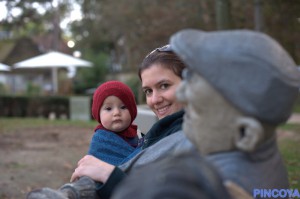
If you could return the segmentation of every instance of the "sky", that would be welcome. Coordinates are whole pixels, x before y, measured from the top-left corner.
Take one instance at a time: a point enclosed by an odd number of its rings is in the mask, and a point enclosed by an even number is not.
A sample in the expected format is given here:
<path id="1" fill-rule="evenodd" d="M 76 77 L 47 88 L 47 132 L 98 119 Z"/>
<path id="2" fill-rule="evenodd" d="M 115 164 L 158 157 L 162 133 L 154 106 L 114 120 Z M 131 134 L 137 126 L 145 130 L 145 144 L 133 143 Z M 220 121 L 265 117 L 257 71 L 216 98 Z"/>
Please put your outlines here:
<path id="1" fill-rule="evenodd" d="M 0 21 L 4 19 L 7 13 L 5 6 L 5 2 L 0 2 Z"/>
<path id="2" fill-rule="evenodd" d="M 60 25 L 62 29 L 66 29 L 68 23 L 70 23 L 70 22 L 82 19 L 81 10 L 80 12 L 80 7 L 79 5 L 74 3 L 73 5 L 73 9 L 69 14 L 69 16 L 60 23 Z M 1 1 L 0 2 L 0 21 L 2 20 L 6 17 L 7 13 L 6 6 L 5 7 L 5 2 Z M 39 4 L 33 4 L 32 6 L 39 10 L 40 13 L 42 13 L 44 12 L 42 8 L 37 5 Z M 14 9 L 12 14 L 14 15 L 18 15 L 20 12 L 20 10 L 16 9 Z"/>

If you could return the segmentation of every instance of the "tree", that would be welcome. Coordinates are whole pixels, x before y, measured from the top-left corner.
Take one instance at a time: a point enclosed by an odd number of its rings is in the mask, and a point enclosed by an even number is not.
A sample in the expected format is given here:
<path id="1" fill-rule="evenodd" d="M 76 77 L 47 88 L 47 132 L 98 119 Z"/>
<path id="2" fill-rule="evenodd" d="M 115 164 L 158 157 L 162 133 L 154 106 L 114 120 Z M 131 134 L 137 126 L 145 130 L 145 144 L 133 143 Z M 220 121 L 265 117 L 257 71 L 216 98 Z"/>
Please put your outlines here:
<path id="1" fill-rule="evenodd" d="M 93 67 L 91 68 L 82 68 L 77 71 L 77 74 L 74 80 L 74 91 L 76 94 L 85 93 L 87 89 L 95 88 L 101 83 L 105 81 L 105 75 L 107 74 L 108 68 L 107 69 L 109 59 L 108 58 L 107 54 L 100 52 L 97 53 L 92 51 L 86 51 L 85 57 L 92 62 L 93 62 Z"/>
<path id="2" fill-rule="evenodd" d="M 70 0 L 60 0 L 56 8 L 52 3 L 55 1 L 49 0 L 29 0 L 25 1 L 19 0 L 13 1 L 6 1 L 6 5 L 8 13 L 7 17 L 1 22 L 2 29 L 13 32 L 15 37 L 18 38 L 24 36 L 29 36 L 41 34 L 41 33 L 51 31 L 58 31 L 59 36 L 61 34 L 61 30 L 55 29 L 55 24 L 60 23 L 60 19 L 65 17 L 66 13 L 70 10 L 70 8 L 72 1 Z M 19 10 L 20 14 L 16 15 L 13 14 L 12 10 Z"/>
<path id="3" fill-rule="evenodd" d="M 216 18 L 216 25 L 218 30 L 230 29 L 231 27 L 231 17 L 230 10 L 231 12 L 230 5 L 230 0 L 215 0 Z"/>
<path id="4" fill-rule="evenodd" d="M 146 0 L 138 0 L 109 1 L 105 0 L 99 1 L 91 0 L 93 1 L 83 1 L 82 7 L 84 15 L 84 19 L 81 23 L 82 27 L 81 30 L 77 26 L 78 33 L 82 33 L 82 29 L 88 30 L 87 37 L 83 36 L 79 36 L 82 40 L 82 44 L 86 45 L 101 44 L 107 44 L 108 53 L 114 54 L 114 62 L 122 66 L 124 71 L 136 71 L 137 66 L 148 52 L 157 47 L 168 43 L 169 37 L 174 33 L 183 28 L 200 28 L 209 30 L 213 28 L 212 22 L 213 12 L 211 8 L 214 5 L 208 0 L 203 1 L 195 0 L 170 0 L 162 1 L 154 0 L 150 2 Z M 87 42 L 88 41 L 93 41 L 93 43 Z"/>
<path id="5" fill-rule="evenodd" d="M 254 18 L 255 26 L 255 30 L 263 32 L 264 28 L 264 24 L 262 8 L 262 0 L 254 0 Z"/>
<path id="6" fill-rule="evenodd" d="M 265 26 L 265 32 L 270 35 L 276 39 L 285 47 L 299 65 L 300 59 L 300 39 L 299 35 L 300 31 L 300 22 L 299 18 L 300 8 L 300 0 L 291 0 L 287 1 L 283 0 L 269 0 L 264 2 Z"/>

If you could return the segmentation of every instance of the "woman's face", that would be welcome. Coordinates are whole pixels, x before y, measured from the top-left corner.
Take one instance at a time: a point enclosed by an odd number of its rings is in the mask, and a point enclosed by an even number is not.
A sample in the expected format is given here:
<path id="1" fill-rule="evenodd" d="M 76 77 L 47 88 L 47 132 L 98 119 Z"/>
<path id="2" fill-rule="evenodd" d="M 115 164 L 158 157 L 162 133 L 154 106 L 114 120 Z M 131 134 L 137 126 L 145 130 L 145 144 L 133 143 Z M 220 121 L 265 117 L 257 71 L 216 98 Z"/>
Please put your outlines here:
<path id="1" fill-rule="evenodd" d="M 146 101 L 148 106 L 149 106 L 159 119 L 161 119 L 168 115 L 172 114 L 182 109 L 183 105 L 176 100 L 176 89 L 181 82 L 181 78 L 175 74 L 171 69 L 166 68 L 160 64 L 152 64 L 149 68 L 145 69 L 141 72 L 142 88 L 146 96 Z"/>

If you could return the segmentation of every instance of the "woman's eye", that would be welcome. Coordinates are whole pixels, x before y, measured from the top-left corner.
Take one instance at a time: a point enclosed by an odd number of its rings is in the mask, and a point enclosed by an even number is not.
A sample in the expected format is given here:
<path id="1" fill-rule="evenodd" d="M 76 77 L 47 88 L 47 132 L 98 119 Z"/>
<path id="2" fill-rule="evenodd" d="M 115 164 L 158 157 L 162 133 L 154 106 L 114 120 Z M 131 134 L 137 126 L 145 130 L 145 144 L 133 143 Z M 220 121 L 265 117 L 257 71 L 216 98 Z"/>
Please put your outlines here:
<path id="1" fill-rule="evenodd" d="M 145 89 L 144 92 L 146 95 L 147 96 L 151 95 L 152 91 L 153 90 L 147 89 Z"/>
<path id="2" fill-rule="evenodd" d="M 123 109 L 127 109 L 128 108 L 124 105 L 123 105 L 119 108 Z"/>
<path id="3" fill-rule="evenodd" d="M 163 84 L 159 87 L 164 90 L 170 87 L 170 85 L 168 84 Z"/>

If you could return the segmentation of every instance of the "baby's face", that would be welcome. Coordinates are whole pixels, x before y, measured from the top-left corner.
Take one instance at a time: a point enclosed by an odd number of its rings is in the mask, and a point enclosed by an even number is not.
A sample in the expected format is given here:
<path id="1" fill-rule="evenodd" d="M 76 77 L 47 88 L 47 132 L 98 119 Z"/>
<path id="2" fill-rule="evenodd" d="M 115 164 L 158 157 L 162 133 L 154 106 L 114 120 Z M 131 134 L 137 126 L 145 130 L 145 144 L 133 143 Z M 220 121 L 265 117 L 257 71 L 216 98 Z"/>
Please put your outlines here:
<path id="1" fill-rule="evenodd" d="M 114 96 L 108 96 L 104 101 L 100 109 L 100 114 L 99 112 L 101 123 L 106 129 L 117 133 L 122 131 L 129 127 L 131 123 L 131 117 L 130 113 L 128 109 L 125 105 L 118 97 Z"/>

